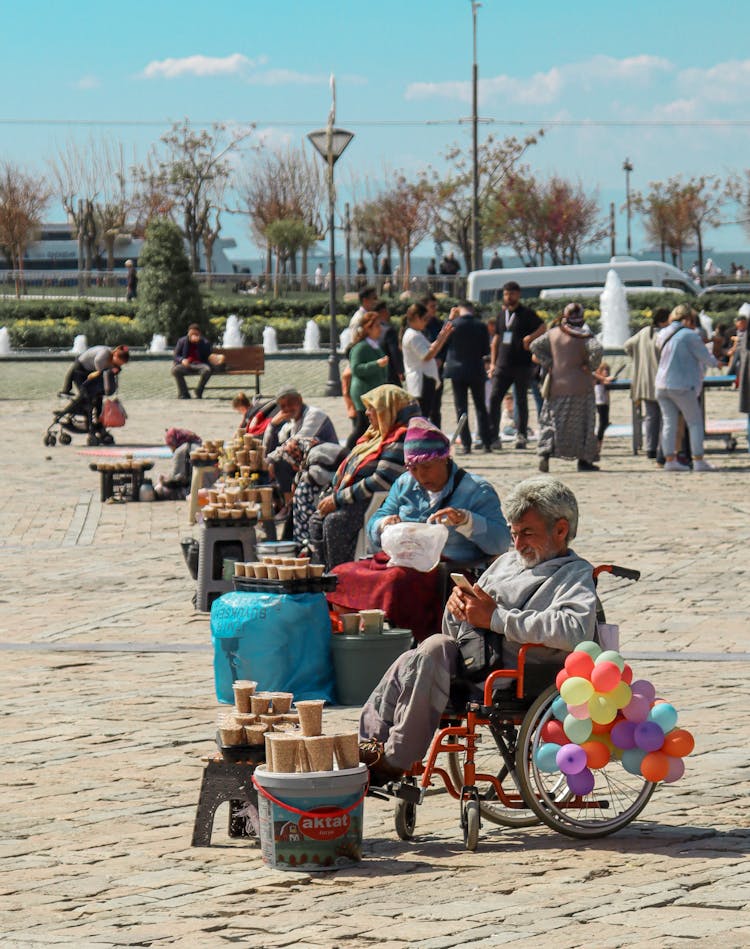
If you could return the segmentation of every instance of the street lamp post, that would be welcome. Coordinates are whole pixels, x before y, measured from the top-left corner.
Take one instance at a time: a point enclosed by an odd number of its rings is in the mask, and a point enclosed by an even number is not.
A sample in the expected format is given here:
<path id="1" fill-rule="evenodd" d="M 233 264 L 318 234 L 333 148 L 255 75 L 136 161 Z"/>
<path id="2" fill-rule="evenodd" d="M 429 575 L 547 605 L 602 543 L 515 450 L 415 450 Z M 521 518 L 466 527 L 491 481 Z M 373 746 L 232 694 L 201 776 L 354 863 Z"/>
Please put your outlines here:
<path id="1" fill-rule="evenodd" d="M 328 212 L 329 248 L 329 293 L 330 337 L 329 374 L 325 392 L 326 396 L 340 396 L 342 392 L 339 369 L 338 340 L 336 321 L 336 276 L 335 253 L 335 224 L 334 220 L 335 208 L 334 165 L 353 138 L 353 133 L 334 127 L 335 109 L 335 97 L 327 128 L 308 133 L 307 137 L 313 146 L 327 164 L 327 176 L 329 207 Z"/>
<path id="2" fill-rule="evenodd" d="M 630 175 L 633 170 L 633 166 L 627 157 L 623 164 L 623 168 L 626 178 L 626 230 L 627 254 L 631 255 L 632 250 L 631 245 L 631 210 L 630 187 Z"/>
<path id="3" fill-rule="evenodd" d="M 480 241 L 479 210 L 478 133 L 478 73 L 477 50 L 477 12 L 481 4 L 475 0 L 471 0 L 473 25 L 473 56 L 472 79 L 472 134 L 473 138 L 472 211 L 472 230 L 473 270 L 482 270 L 482 250 Z"/>

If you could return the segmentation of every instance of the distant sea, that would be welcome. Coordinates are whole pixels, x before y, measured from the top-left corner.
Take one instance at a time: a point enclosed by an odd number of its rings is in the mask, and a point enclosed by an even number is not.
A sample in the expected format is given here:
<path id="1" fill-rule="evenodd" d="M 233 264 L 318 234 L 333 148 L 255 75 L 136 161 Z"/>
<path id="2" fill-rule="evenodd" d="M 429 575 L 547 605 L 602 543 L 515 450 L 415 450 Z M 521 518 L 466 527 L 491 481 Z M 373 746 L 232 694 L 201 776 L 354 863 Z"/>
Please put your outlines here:
<path id="1" fill-rule="evenodd" d="M 732 274 L 731 266 L 732 262 L 750 269 L 750 248 L 733 251 L 714 251 L 710 249 L 704 251 L 704 265 L 710 257 L 724 274 Z M 238 268 L 249 267 L 253 274 L 261 274 L 266 263 L 262 257 L 246 259 L 235 258 L 231 260 Z M 430 261 L 430 256 L 411 257 L 412 275 L 421 276 L 425 274 Z M 611 255 L 604 253 L 582 255 L 582 263 L 599 263 L 608 261 Z M 309 258 L 309 272 L 312 273 L 319 262 L 327 270 L 328 256 L 321 254 Z M 523 266 L 519 258 L 513 255 L 500 254 L 505 268 L 513 268 Z M 659 260 L 659 252 L 645 250 L 632 255 L 640 260 Z M 697 258 L 696 254 L 691 251 L 683 255 L 684 268 L 689 269 Z M 344 256 L 337 254 L 337 276 L 341 276 L 344 270 Z M 372 260 L 366 255 L 365 260 L 369 275 L 372 275 Z M 491 250 L 485 256 L 485 266 L 489 265 L 492 254 Z M 356 268 L 357 256 L 352 256 L 352 274 Z M 393 255 L 391 261 L 394 268 L 398 262 L 398 255 Z M 671 257 L 666 261 L 671 264 Z"/>

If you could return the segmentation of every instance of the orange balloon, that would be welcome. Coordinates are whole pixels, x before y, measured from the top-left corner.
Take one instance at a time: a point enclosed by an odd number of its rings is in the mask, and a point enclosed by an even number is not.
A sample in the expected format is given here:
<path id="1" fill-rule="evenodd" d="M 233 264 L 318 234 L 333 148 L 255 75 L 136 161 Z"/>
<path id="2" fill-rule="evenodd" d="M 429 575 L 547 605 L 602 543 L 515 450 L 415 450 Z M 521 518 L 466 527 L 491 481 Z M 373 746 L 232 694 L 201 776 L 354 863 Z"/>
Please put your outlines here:
<path id="1" fill-rule="evenodd" d="M 674 729 L 665 736 L 663 745 L 661 750 L 668 755 L 675 757 L 685 757 L 693 751 L 695 744 L 694 738 L 690 732 L 684 729 Z"/>
<path id="2" fill-rule="evenodd" d="M 602 723 L 593 722 L 592 733 L 595 734 L 599 734 L 604 735 L 610 733 L 614 723 L 614 721 L 611 722 L 602 724 Z"/>
<path id="3" fill-rule="evenodd" d="M 669 756 L 660 751 L 646 753 L 641 763 L 641 773 L 646 780 L 654 783 L 663 780 L 667 775 L 669 771 Z"/>
<path id="4" fill-rule="evenodd" d="M 591 769 L 599 769 L 604 767 L 610 759 L 610 751 L 602 741 L 590 740 L 580 745 L 586 754 L 587 762 L 587 766 Z"/>

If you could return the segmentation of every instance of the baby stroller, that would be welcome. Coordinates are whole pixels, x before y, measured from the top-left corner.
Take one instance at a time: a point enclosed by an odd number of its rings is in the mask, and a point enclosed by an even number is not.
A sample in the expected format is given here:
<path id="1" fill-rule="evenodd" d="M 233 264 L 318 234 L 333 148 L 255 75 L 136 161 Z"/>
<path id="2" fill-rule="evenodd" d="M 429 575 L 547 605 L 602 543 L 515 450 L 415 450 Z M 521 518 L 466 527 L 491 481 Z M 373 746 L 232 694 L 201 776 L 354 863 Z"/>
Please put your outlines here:
<path id="1" fill-rule="evenodd" d="M 88 446 L 114 444 L 114 438 L 101 422 L 100 417 L 102 405 L 102 393 L 98 391 L 99 387 L 84 382 L 75 395 L 65 391 L 57 394 L 63 398 L 67 401 L 63 407 L 53 411 L 53 419 L 45 432 L 43 440 L 45 446 L 54 446 L 59 438 L 61 444 L 66 445 L 71 443 L 73 434 L 86 434 Z"/>

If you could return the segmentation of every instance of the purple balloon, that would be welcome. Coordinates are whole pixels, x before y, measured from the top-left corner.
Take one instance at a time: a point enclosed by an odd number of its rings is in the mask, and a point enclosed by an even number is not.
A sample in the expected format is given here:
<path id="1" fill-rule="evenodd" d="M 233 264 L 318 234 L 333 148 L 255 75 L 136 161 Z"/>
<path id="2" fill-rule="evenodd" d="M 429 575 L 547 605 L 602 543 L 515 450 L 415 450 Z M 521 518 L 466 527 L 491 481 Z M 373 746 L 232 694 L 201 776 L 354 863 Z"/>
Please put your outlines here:
<path id="1" fill-rule="evenodd" d="M 669 769 L 665 778 L 663 779 L 664 783 L 672 783 L 680 779 L 683 775 L 685 771 L 685 767 L 683 759 L 669 756 Z"/>
<path id="2" fill-rule="evenodd" d="M 642 696 L 633 693 L 631 700 L 622 710 L 624 717 L 630 721 L 638 723 L 646 721 L 650 710 L 650 704 L 648 700 Z"/>
<path id="3" fill-rule="evenodd" d="M 595 784 L 595 778 L 591 770 L 586 767 L 577 773 L 566 775 L 566 780 L 569 788 L 574 794 L 581 795 L 589 794 L 594 788 Z"/>
<path id="4" fill-rule="evenodd" d="M 649 703 L 652 703 L 656 697 L 656 693 L 655 688 L 652 683 L 647 680 L 638 680 L 631 683 L 631 689 L 633 694 L 637 694 L 648 700 Z"/>
<path id="5" fill-rule="evenodd" d="M 658 751 L 662 746 L 664 742 L 664 733 L 661 727 L 657 723 L 649 721 L 645 721 L 636 725 L 634 732 L 635 743 L 637 747 L 647 752 Z"/>
<path id="6" fill-rule="evenodd" d="M 587 759 L 586 754 L 583 748 L 576 744 L 568 743 L 560 748 L 556 756 L 556 762 L 558 767 L 566 776 L 577 774 L 586 767 Z"/>
<path id="7" fill-rule="evenodd" d="M 612 729 L 610 733 L 610 737 L 614 745 L 623 750 L 628 750 L 636 747 L 634 734 L 637 723 L 630 721 L 619 721 Z"/>

